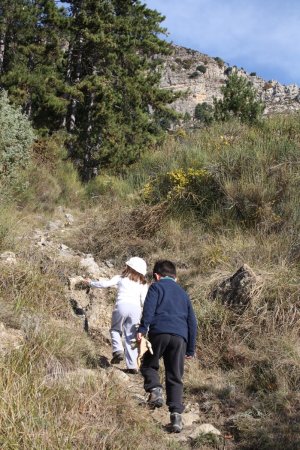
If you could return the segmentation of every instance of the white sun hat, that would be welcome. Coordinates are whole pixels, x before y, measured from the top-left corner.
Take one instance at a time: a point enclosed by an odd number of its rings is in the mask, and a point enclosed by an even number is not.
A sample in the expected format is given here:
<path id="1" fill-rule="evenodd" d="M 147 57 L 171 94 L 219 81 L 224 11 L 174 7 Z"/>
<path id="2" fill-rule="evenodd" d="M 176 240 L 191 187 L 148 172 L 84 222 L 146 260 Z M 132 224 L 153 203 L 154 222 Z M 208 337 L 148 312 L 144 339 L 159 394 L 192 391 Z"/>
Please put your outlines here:
<path id="1" fill-rule="evenodd" d="M 142 258 L 138 257 L 131 257 L 126 263 L 127 267 L 128 266 L 137 272 L 145 276 L 147 272 L 147 267 L 146 263 Z"/>

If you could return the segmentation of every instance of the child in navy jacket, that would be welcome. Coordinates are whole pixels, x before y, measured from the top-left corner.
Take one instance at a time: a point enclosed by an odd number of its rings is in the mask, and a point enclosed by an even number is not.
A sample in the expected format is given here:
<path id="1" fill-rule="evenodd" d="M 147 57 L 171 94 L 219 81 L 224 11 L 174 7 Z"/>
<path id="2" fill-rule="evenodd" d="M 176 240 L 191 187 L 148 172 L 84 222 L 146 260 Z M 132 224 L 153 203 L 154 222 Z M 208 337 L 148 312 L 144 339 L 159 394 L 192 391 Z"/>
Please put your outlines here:
<path id="1" fill-rule="evenodd" d="M 181 413 L 185 410 L 182 402 L 183 388 L 182 380 L 184 369 L 184 357 L 190 358 L 194 357 L 197 326 L 195 315 L 188 294 L 176 282 L 176 267 L 171 261 L 162 260 L 155 263 L 153 271 L 153 277 L 156 281 L 150 286 L 145 300 L 142 318 L 137 335 L 137 340 L 148 333 L 148 337 L 152 345 L 153 355 L 147 352 L 144 356 L 141 368 L 141 372 L 144 378 L 144 389 L 150 393 L 148 402 L 151 407 L 159 407 L 163 405 L 162 388 L 159 377 L 159 359 L 163 357 L 165 368 L 165 375 L 167 404 L 169 408 L 172 427 L 173 432 L 180 432 L 182 428 L 182 422 Z"/>

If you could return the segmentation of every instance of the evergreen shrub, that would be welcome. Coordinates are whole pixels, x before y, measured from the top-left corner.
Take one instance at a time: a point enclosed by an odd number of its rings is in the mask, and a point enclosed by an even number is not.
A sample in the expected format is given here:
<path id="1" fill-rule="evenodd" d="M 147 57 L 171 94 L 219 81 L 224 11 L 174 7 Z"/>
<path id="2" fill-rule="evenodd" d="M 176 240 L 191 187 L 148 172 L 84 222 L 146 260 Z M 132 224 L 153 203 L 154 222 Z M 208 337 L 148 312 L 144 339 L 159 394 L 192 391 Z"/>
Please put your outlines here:
<path id="1" fill-rule="evenodd" d="M 13 107 L 9 102 L 7 94 L 4 90 L 0 95 L 0 180 L 4 178 L 7 180 L 15 178 L 19 169 L 25 168 L 29 164 L 31 147 L 34 141 L 34 132 L 28 119 L 22 112 L 20 108 Z"/>
<path id="2" fill-rule="evenodd" d="M 206 73 L 207 69 L 208 68 L 203 65 L 198 65 L 200 66 L 197 66 L 196 70 L 204 74 Z"/>
<path id="3" fill-rule="evenodd" d="M 213 119 L 213 107 L 206 102 L 200 104 L 200 103 L 196 105 L 195 109 L 194 118 L 198 120 L 208 125 L 208 124 L 212 123 Z"/>
<path id="4" fill-rule="evenodd" d="M 257 122 L 260 118 L 264 109 L 264 104 L 258 100 L 256 91 L 250 81 L 234 72 L 229 75 L 225 85 L 221 89 L 221 93 L 223 94 L 223 98 L 218 100 L 214 98 L 214 118 L 218 121 L 227 121 L 232 117 L 238 117 L 243 122 L 253 123 Z"/>
<path id="5" fill-rule="evenodd" d="M 197 70 L 195 71 L 191 74 L 189 76 L 190 79 L 198 78 L 200 74 Z"/>

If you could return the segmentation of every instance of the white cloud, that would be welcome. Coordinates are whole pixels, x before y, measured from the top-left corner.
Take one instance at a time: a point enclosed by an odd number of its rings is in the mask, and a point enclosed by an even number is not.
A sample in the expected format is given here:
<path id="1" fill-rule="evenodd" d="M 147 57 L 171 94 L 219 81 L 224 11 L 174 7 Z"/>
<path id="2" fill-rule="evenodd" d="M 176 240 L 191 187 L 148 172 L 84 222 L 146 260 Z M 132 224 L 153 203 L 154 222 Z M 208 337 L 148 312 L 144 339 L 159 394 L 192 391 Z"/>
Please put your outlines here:
<path id="1" fill-rule="evenodd" d="M 245 67 L 249 70 L 259 72 L 264 77 L 276 79 L 284 83 L 300 82 L 300 2 L 296 0 L 241 0 L 187 0 L 166 0 L 162 1 L 154 0 L 148 0 L 147 5 L 151 8 L 156 9 L 166 16 L 165 25 L 170 33 L 170 39 L 177 44 L 186 46 L 213 56 L 219 56 L 230 63 Z"/>

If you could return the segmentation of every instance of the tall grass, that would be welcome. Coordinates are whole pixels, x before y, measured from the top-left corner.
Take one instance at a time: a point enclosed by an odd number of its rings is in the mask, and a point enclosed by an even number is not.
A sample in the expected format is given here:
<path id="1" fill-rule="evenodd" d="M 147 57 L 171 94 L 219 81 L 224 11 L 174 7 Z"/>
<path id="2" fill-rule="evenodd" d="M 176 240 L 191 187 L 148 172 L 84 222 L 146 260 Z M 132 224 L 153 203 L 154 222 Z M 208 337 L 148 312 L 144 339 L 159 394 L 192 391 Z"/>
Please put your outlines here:
<path id="1" fill-rule="evenodd" d="M 247 226 L 260 226 L 266 230 L 286 226 L 295 226 L 299 223 L 300 211 L 298 199 L 299 185 L 299 128 L 296 116 L 291 118 L 281 118 L 267 119 L 262 126 L 250 128 L 237 122 L 218 124 L 190 135 L 183 143 L 179 140 L 172 139 L 168 141 L 162 149 L 153 153 L 147 153 L 136 166 L 129 171 L 128 180 L 135 189 L 140 189 L 148 182 L 153 183 L 155 194 L 152 200 L 161 199 L 165 192 L 163 186 L 165 174 L 181 169 L 185 171 L 192 169 L 204 168 L 212 175 L 219 187 L 220 195 L 218 205 L 211 213 L 211 217 L 207 217 L 207 212 L 200 206 L 199 216 L 203 216 L 210 226 L 217 221 L 216 216 L 218 211 L 220 217 L 219 221 L 224 227 L 224 216 L 229 225 L 237 221 Z M 191 189 L 186 190 L 185 203 L 191 194 L 200 195 L 191 185 Z M 174 204 L 175 209 L 179 209 L 178 202 Z M 163 194 L 157 196 L 159 189 Z M 217 194 L 212 193 L 215 199 Z"/>
<path id="2" fill-rule="evenodd" d="M 128 257 L 136 255 L 145 257 L 150 268 L 157 258 L 173 259 L 178 266 L 178 281 L 190 294 L 198 319 L 197 358 L 186 367 L 186 402 L 199 403 L 203 421 L 212 423 L 234 435 L 233 449 L 297 449 L 299 445 L 299 413 L 297 403 L 300 384 L 299 343 L 300 318 L 299 313 L 300 290 L 299 192 L 300 132 L 299 116 L 269 118 L 255 128 L 235 122 L 214 125 L 186 136 L 171 137 L 163 147 L 145 155 L 123 175 L 102 174 L 83 189 L 68 162 L 61 166 L 60 145 L 56 140 L 42 143 L 35 160 L 40 161 L 41 171 L 36 183 L 32 181 L 27 191 L 15 191 L 15 199 L 0 214 L 0 250 L 18 249 L 18 264 L 12 267 L 1 262 L 0 281 L 0 320 L 8 326 L 22 330 L 25 337 L 24 346 L 0 358 L 0 406 L 1 448 L 70 449 L 172 448 L 173 444 L 164 441 L 160 430 L 153 426 L 146 412 L 138 407 L 115 378 L 109 378 L 97 364 L 99 351 L 79 328 L 66 301 L 63 287 L 67 277 L 75 269 L 54 260 L 48 261 L 46 269 L 40 265 L 43 255 L 26 247 L 26 240 L 19 238 L 37 221 L 37 211 L 50 212 L 61 202 L 85 209 L 79 212 L 80 221 L 64 241 L 75 249 L 94 254 L 97 259 L 113 259 L 117 268 L 121 268 Z M 230 276 L 244 263 L 248 264 L 257 276 L 248 307 L 241 311 L 213 299 L 212 292 L 217 285 Z M 213 179 L 217 194 L 202 185 L 206 179 Z M 156 188 L 152 197 L 145 198 L 145 184 Z M 205 195 L 210 207 L 201 207 L 201 196 Z M 42 157 L 45 145 L 51 148 L 45 161 Z"/>
<path id="3" fill-rule="evenodd" d="M 79 235 L 80 247 L 96 253 L 99 258 L 112 256 L 120 266 L 126 256 L 138 254 L 145 257 L 150 267 L 156 258 L 168 258 L 177 262 L 179 282 L 189 291 L 197 314 L 199 327 L 197 357 L 200 369 L 219 376 L 224 386 L 219 390 L 207 386 L 205 396 L 200 372 L 187 373 L 187 389 L 199 405 L 210 399 L 219 406 L 214 415 L 206 412 L 206 418 L 234 434 L 236 449 L 279 449 L 285 441 L 289 449 L 296 450 L 299 443 L 297 435 L 299 428 L 296 424 L 298 414 L 294 398 L 300 386 L 299 343 L 300 317 L 299 312 L 299 270 L 300 252 L 299 234 L 300 204 L 299 200 L 300 122 L 297 116 L 268 118 L 258 127 L 249 127 L 236 122 L 221 124 L 190 134 L 184 139 L 171 138 L 162 148 L 144 155 L 140 162 L 130 168 L 124 180 L 135 195 L 135 203 L 115 199 L 111 204 L 104 194 L 90 218 L 86 220 Z M 248 307 L 242 312 L 226 306 L 211 296 L 214 287 L 230 276 L 244 263 L 249 264 L 258 277 Z M 188 169 L 208 171 L 220 190 L 212 199 L 213 207 L 205 209 L 190 200 L 192 195 L 201 195 L 201 183 L 189 182 Z M 242 415 L 253 406 L 262 412 L 259 419 Z M 180 194 L 174 199 L 171 194 L 174 186 Z M 172 177 L 178 180 L 177 184 L 169 184 Z M 235 420 L 229 418 L 234 414 L 238 414 Z"/>

